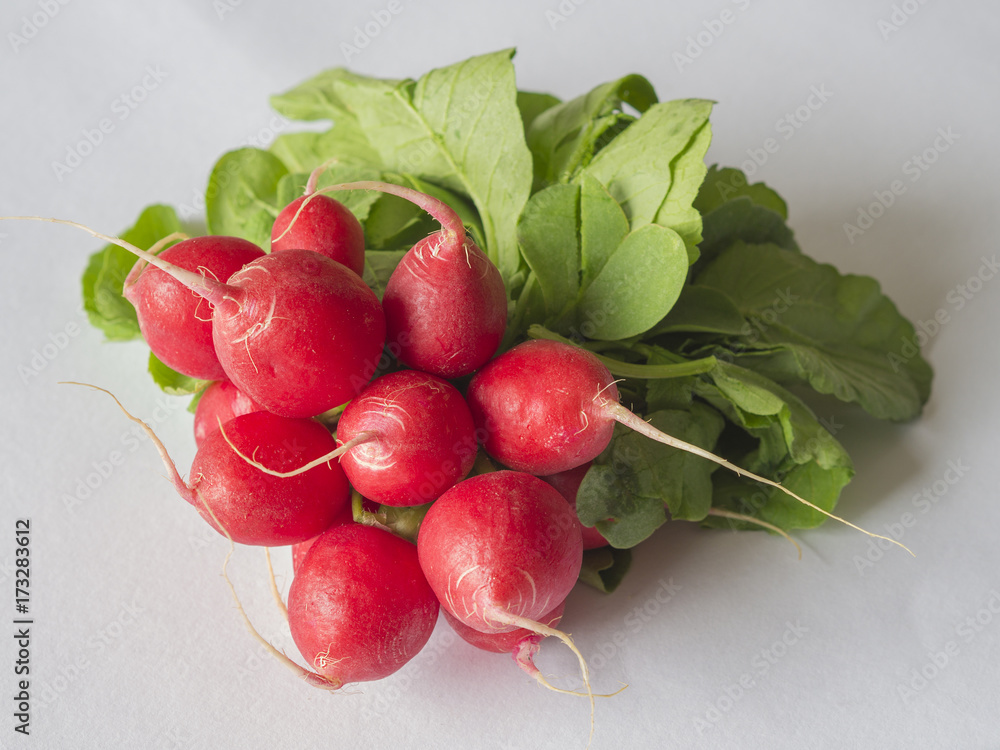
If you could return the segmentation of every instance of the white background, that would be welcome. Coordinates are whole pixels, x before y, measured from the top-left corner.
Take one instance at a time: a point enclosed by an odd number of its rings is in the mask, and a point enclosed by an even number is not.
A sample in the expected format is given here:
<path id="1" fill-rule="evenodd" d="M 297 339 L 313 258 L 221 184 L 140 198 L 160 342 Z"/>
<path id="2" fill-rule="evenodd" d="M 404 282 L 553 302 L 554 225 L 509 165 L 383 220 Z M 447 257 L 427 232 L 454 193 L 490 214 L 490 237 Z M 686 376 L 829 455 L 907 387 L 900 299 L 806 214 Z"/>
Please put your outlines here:
<path id="1" fill-rule="evenodd" d="M 905 1 L 909 16 L 888 0 L 806 3 L 791 0 L 679 3 L 521 1 L 485 4 L 400 0 L 400 12 L 347 61 L 343 48 L 386 2 L 73 2 L 6 0 L 0 13 L 0 214 L 27 213 L 76 219 L 107 232 L 120 232 L 152 201 L 196 208 L 211 166 L 222 152 L 289 128 L 268 109 L 268 98 L 328 67 L 346 64 L 365 74 L 412 77 L 472 55 L 516 44 L 519 85 L 569 98 L 631 71 L 647 75 L 663 99 L 694 96 L 717 100 L 710 162 L 741 164 L 773 137 L 780 147 L 754 172 L 788 199 L 791 222 L 804 251 L 845 271 L 874 275 L 912 321 L 947 320 L 928 336 L 925 352 L 936 371 L 933 397 L 919 422 L 890 426 L 824 399 L 815 406 L 856 460 L 858 476 L 843 495 L 839 511 L 861 526 L 899 535 L 917 554 L 878 550 L 868 538 L 837 523 L 796 536 L 805 549 L 800 562 L 787 542 L 759 533 L 708 532 L 680 522 L 662 529 L 636 552 L 633 573 L 611 597 L 580 587 L 569 598 L 564 623 L 592 664 L 595 690 L 628 690 L 598 703 L 593 748 L 1000 748 L 997 666 L 1000 650 L 996 369 L 1000 281 L 970 282 L 996 252 L 1000 14 L 994 2 Z M 546 692 L 503 657 L 475 651 L 440 626 L 425 653 L 393 677 L 339 696 L 316 692 L 261 652 L 243 628 L 219 572 L 228 545 L 173 493 L 150 443 L 128 448 L 131 425 L 105 395 L 56 382 L 71 379 L 103 385 L 154 425 L 184 471 L 194 454 L 190 414 L 160 394 L 146 375 L 143 344 L 106 344 L 82 315 L 78 279 L 96 242 L 70 228 L 0 223 L 3 429 L 0 525 L 0 748 L 24 748 L 585 747 L 588 727 L 587 701 Z M 31 738 L 13 733 L 13 520 L 31 517 Z M 230 569 L 247 609 L 264 634 L 297 656 L 267 591 L 262 553 L 253 548 L 237 552 Z M 843 230 L 896 179 L 907 189 L 853 244 Z M 53 168 L 104 117 L 115 129 L 60 182 Z M 537 662 L 545 672 L 573 686 L 576 664 L 560 644 L 546 643 Z M 127 458 L 78 503 L 68 501 L 115 449 Z M 142 84 L 150 67 L 163 78 L 123 120 L 119 98 Z M 279 578 L 288 589 L 287 550 L 277 551 Z M 935 163 L 915 172 L 912 158 L 928 149 Z M 830 93 L 818 108 L 807 107 L 813 87 Z M 946 150 L 934 146 L 940 128 L 956 136 Z"/>

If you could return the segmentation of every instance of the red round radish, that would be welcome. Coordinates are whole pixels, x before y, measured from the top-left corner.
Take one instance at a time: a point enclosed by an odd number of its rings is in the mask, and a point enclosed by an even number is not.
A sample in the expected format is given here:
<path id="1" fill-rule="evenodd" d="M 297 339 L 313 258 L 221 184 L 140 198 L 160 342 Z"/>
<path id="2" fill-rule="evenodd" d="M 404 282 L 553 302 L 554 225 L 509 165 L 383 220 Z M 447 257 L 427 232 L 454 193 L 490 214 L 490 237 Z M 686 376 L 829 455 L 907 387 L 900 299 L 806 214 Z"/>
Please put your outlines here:
<path id="1" fill-rule="evenodd" d="M 218 294 L 213 322 L 213 337 L 220 362 L 231 381 L 269 411 L 288 417 L 312 417 L 353 398 L 373 374 L 385 340 L 385 320 L 377 297 L 359 277 L 343 265 L 313 251 L 292 249 L 266 256 L 238 271 Z"/>
<path id="2" fill-rule="evenodd" d="M 212 336 L 212 305 L 165 272 L 139 259 L 124 282 L 123 294 L 135 307 L 140 329 L 144 338 L 157 358 L 173 369 L 190 377 L 207 380 L 222 380 L 225 375 L 214 348 Z M 157 257 L 178 267 L 207 276 L 223 282 L 245 265 L 263 256 L 264 252 L 255 244 L 241 238 L 222 236 L 205 236 L 185 240 L 162 251 Z"/>
<path id="3" fill-rule="evenodd" d="M 615 420 L 606 413 L 605 401 L 617 402 L 618 394 L 613 377 L 594 355 L 583 349 L 547 340 L 534 340 L 519 344 L 491 362 L 474 376 L 467 391 L 467 400 L 487 453 L 510 468 L 538 475 L 550 475 L 574 468 L 598 456 L 611 440 Z"/>
<path id="4" fill-rule="evenodd" d="M 441 224 L 442 229 L 418 242 L 402 259 L 390 277 L 383 296 L 389 342 L 401 362 L 410 367 L 450 379 L 470 374 L 489 361 L 499 346 L 506 328 L 507 302 L 505 286 L 498 269 L 467 235 L 460 217 L 447 203 L 410 188 L 374 180 L 324 187 L 316 193 L 354 189 L 376 190 L 401 197 L 422 208 Z M 317 179 L 321 166 L 310 178 L 311 185 Z"/>
<path id="5" fill-rule="evenodd" d="M 539 632 L 537 621 L 565 599 L 577 579 L 582 563 L 582 540 L 572 508 L 554 488 L 533 476 L 515 471 L 499 471 L 473 477 L 457 484 L 432 504 L 419 530 L 418 547 L 421 567 L 444 608 L 465 625 L 484 632 L 507 632 L 522 627 Z"/>
<path id="6" fill-rule="evenodd" d="M 237 416 L 263 410 L 263 407 L 256 403 L 229 381 L 224 380 L 213 383 L 207 387 L 198 402 L 194 417 L 194 429 L 195 439 L 198 446 L 211 434 L 217 431 L 220 423 L 224 424 Z"/>
<path id="7" fill-rule="evenodd" d="M 273 225 L 271 237 L 271 251 L 275 252 L 290 249 L 304 249 L 318 252 L 346 266 L 361 277 L 364 270 L 365 241 L 363 228 L 354 214 L 341 203 L 325 195 L 311 194 L 295 199 L 279 213 Z"/>
<path id="8" fill-rule="evenodd" d="M 386 505 L 407 506 L 430 502 L 469 473 L 475 460 L 477 446 L 471 414 L 459 391 L 445 380 L 423 372 L 408 370 L 389 374 L 377 379 L 346 407 L 337 424 L 337 443 L 344 444 L 357 439 L 363 440 L 341 455 L 340 462 L 352 485 L 365 497 Z"/>
<path id="9" fill-rule="evenodd" d="M 408 366 L 451 379 L 470 374 L 490 360 L 497 350 L 505 332 L 507 313 L 506 291 L 498 269 L 471 239 L 441 231 L 424 238 L 408 251 L 390 277 L 383 296 L 388 341 L 397 347 L 399 360 Z"/>
<path id="10" fill-rule="evenodd" d="M 232 447 L 277 471 L 298 466 L 333 449 L 335 442 L 324 425 L 310 419 L 291 419 L 260 411 L 233 418 L 220 431 L 208 436 L 195 455 L 188 484 L 174 477 L 176 487 L 206 520 L 221 533 L 228 532 L 235 542 L 252 545 L 281 546 L 308 540 L 328 528 L 350 505 L 350 488 L 344 473 L 334 461 L 321 465 L 294 477 L 280 478 L 263 472 L 246 462 Z"/>
<path id="11" fill-rule="evenodd" d="M 556 474 L 539 477 L 544 481 L 551 485 L 561 493 L 575 511 L 577 494 L 580 486 L 592 462 L 588 461 L 580 466 Z M 607 546 L 608 542 L 596 528 L 584 526 L 576 517 L 581 529 L 584 550 L 594 549 Z"/>
<path id="12" fill-rule="evenodd" d="M 338 687 L 343 684 L 380 679 L 393 673 L 416 655 L 428 640 L 436 622 L 439 605 L 421 570 L 414 545 L 380 529 L 357 524 L 332 527 L 317 540 L 295 575 L 288 595 L 288 618 L 292 636 L 300 652 L 313 669 Z"/>

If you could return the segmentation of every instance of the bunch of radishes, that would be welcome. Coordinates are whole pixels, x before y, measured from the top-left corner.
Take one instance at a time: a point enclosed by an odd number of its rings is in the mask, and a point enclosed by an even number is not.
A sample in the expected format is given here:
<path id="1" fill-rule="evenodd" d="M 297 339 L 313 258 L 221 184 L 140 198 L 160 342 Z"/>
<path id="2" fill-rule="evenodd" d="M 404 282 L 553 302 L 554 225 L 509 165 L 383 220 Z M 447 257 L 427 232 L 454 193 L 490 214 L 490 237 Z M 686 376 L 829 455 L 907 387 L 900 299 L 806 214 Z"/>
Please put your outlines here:
<path id="1" fill-rule="evenodd" d="M 330 688 L 388 676 L 414 657 L 430 637 L 441 605 L 458 634 L 481 649 L 512 653 L 521 667 L 545 684 L 531 660 L 545 634 L 572 641 L 555 627 L 581 568 L 583 549 L 606 544 L 598 532 L 582 527 L 572 505 L 586 466 L 610 441 L 617 395 L 612 377 L 590 353 L 547 340 L 523 343 L 493 361 L 505 333 L 508 299 L 500 274 L 445 203 L 408 188 L 374 181 L 316 189 L 312 178 L 306 194 L 285 207 L 274 222 L 270 254 L 242 238 L 201 236 L 149 252 L 107 237 L 140 257 L 124 285 L 124 295 L 135 307 L 143 336 L 158 359 L 188 377 L 214 381 L 199 400 L 194 423 L 198 450 L 186 482 L 157 440 L 176 489 L 213 527 L 237 543 L 266 546 L 292 545 L 295 574 L 287 604 L 291 635 L 310 668 L 301 672 L 314 684 Z M 344 189 L 380 190 L 413 201 L 439 221 L 442 228 L 413 246 L 392 273 L 381 302 L 361 278 L 365 250 L 363 228 L 347 208 L 324 193 Z M 488 462 L 470 479 L 480 443 L 508 471 Z M 387 521 L 387 510 L 411 519 L 409 534 Z M 474 375 L 464 395 L 449 380 Z M 386 368 L 387 350 L 399 361 Z"/>

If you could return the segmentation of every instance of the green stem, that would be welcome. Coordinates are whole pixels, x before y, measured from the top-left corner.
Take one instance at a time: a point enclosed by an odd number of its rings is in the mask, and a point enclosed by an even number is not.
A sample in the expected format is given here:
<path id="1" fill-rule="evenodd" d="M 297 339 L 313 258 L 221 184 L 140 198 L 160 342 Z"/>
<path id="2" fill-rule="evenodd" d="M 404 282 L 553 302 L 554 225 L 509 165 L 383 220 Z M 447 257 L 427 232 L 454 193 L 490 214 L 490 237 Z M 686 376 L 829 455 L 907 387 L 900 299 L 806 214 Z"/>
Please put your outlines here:
<path id="1" fill-rule="evenodd" d="M 716 359 L 711 356 L 697 360 L 688 361 L 676 355 L 678 361 L 672 364 L 654 365 L 625 362 L 592 352 L 613 375 L 638 379 L 663 379 L 689 376 L 708 372 L 716 367 Z M 538 325 L 532 325 L 528 331 L 528 336 L 533 339 L 551 340 L 585 348 L 569 339 Z M 635 345 L 635 350 L 641 353 L 644 345 Z"/>

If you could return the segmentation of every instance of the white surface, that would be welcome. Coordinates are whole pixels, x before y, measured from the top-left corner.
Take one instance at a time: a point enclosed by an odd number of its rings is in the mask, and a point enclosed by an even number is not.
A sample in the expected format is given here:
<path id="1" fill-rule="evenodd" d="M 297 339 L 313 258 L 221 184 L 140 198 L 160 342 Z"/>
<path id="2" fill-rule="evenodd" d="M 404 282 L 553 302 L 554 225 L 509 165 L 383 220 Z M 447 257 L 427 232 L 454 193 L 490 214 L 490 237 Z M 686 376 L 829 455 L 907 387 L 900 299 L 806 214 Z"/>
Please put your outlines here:
<path id="1" fill-rule="evenodd" d="M 664 99 L 694 95 L 716 99 L 711 162 L 739 163 L 771 137 L 781 146 L 756 173 L 788 199 L 793 227 L 805 251 L 846 271 L 875 275 L 910 319 L 928 321 L 943 309 L 949 318 L 924 349 L 936 370 L 933 397 L 921 421 L 903 426 L 876 423 L 853 409 L 819 401 L 818 415 L 833 421 L 859 472 L 838 506 L 845 516 L 875 531 L 913 519 L 903 539 L 918 555 L 874 551 L 869 539 L 836 523 L 798 536 L 805 550 L 800 563 L 787 543 L 761 534 L 710 533 L 682 523 L 663 529 L 637 551 L 633 573 L 612 597 L 580 587 L 569 599 L 565 623 L 590 661 L 596 690 L 629 689 L 598 704 L 593 748 L 983 748 L 1000 746 L 997 663 L 1000 652 L 1000 552 L 997 543 L 996 322 L 1000 317 L 1000 281 L 989 281 L 959 309 L 955 292 L 995 253 L 999 12 L 992 2 L 897 2 L 917 11 L 885 40 L 878 24 L 894 13 L 894 2 L 799 3 L 791 0 L 687 3 L 571 1 L 472 4 L 400 0 L 403 9 L 349 64 L 368 75 L 411 76 L 493 49 L 516 44 L 520 86 L 570 97 L 627 72 L 645 73 Z M 144 372 L 143 344 L 104 344 L 82 315 L 77 281 L 95 242 L 68 228 L 6 223 L 0 225 L 3 414 L 0 534 L 0 748 L 585 747 L 588 718 L 586 701 L 545 692 L 502 657 L 478 652 L 439 628 L 427 652 L 392 678 L 337 697 L 313 691 L 264 655 L 245 634 L 219 573 L 227 545 L 168 487 L 151 444 L 130 442 L 130 425 L 105 395 L 55 383 L 69 378 L 104 385 L 155 426 L 182 468 L 194 456 L 190 414 L 160 395 Z M 9 38 L 47 3 L 8 0 L 0 13 L 0 88 L 5 126 L 0 144 L 0 212 L 70 217 L 112 233 L 125 228 L 151 201 L 192 206 L 216 157 L 275 126 L 266 98 L 344 60 L 341 48 L 384 2 L 271 4 L 248 0 L 219 17 L 220 2 L 67 3 L 16 52 Z M 32 522 L 31 738 L 13 733 L 13 525 L 20 516 Z M 230 567 L 246 607 L 265 635 L 296 654 L 268 594 L 260 551 L 241 550 Z M 908 190 L 852 245 L 842 226 L 898 178 Z M 107 116 L 115 127 L 74 172 L 57 181 L 51 164 Z M 690 65 L 679 68 L 672 56 L 729 8 L 734 18 Z M 905 163 L 932 145 L 941 127 L 959 138 L 913 183 Z M 117 449 L 125 461 L 72 510 L 64 502 Z M 576 666 L 564 647 L 546 642 L 538 664 L 571 685 Z M 166 76 L 123 121 L 115 100 L 142 82 L 148 67 Z M 789 139 L 778 121 L 808 101 L 814 86 L 832 94 Z M 66 344 L 26 383 L 19 373 L 53 338 Z M 922 668 L 933 676 L 904 700 L 900 692 Z M 289 560 L 279 551 L 284 586 Z M 566 17 L 552 28 L 548 10 Z"/>

